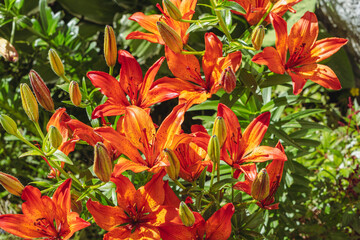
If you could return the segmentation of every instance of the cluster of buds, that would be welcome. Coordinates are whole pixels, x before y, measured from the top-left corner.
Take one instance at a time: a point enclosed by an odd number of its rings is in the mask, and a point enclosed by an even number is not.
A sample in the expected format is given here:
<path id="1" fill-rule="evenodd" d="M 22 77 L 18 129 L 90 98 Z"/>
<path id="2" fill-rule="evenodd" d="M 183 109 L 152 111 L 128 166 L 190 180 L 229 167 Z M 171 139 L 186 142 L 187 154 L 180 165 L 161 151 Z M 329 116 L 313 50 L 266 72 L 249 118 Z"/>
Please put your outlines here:
<path id="1" fill-rule="evenodd" d="M 181 53 L 183 49 L 183 43 L 181 38 L 177 32 L 175 30 L 165 23 L 160 21 L 157 22 L 157 27 L 160 34 L 165 43 L 173 52 L 177 53 Z"/>

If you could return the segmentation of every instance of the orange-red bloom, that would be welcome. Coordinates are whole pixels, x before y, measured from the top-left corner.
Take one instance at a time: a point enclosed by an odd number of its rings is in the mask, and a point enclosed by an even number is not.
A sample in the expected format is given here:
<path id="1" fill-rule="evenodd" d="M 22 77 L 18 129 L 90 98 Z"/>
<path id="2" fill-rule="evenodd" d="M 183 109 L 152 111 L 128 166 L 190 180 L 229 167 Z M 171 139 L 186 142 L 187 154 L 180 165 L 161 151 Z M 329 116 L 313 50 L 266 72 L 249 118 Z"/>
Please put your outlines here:
<path id="1" fill-rule="evenodd" d="M 279 203 L 273 204 L 275 200 L 274 196 L 279 186 L 283 173 L 284 161 L 278 160 L 274 160 L 265 168 L 269 176 L 270 181 L 270 191 L 268 196 L 264 200 L 257 202 L 257 205 L 262 208 L 271 210 L 274 209 L 278 209 Z M 234 186 L 234 188 L 245 192 L 251 196 L 251 192 L 252 184 L 256 177 L 258 173 L 257 172 L 256 166 L 253 162 L 253 164 L 248 164 L 240 166 L 240 169 L 245 176 L 245 181 L 236 183 Z M 284 149 L 280 142 L 275 146 L 284 153 Z"/>
<path id="2" fill-rule="evenodd" d="M 23 214 L 5 214 L 0 216 L 0 228 L 10 233 L 20 237 L 29 239 L 40 238 L 45 238 L 51 240 L 64 240 L 68 239 L 76 232 L 90 225 L 89 223 L 79 217 L 78 213 L 70 212 L 71 201 L 70 197 L 71 179 L 68 179 L 58 187 L 54 194 L 52 199 L 47 196 L 41 196 L 40 190 L 31 186 L 26 186 L 22 193 L 22 199 L 25 201 L 22 205 Z"/>
<path id="3" fill-rule="evenodd" d="M 116 177 L 126 170 L 130 170 L 134 172 L 148 171 L 157 172 L 164 167 L 169 165 L 163 152 L 164 148 L 169 148 L 173 149 L 177 143 L 181 143 L 181 137 L 175 136 L 180 133 L 185 111 L 186 104 L 182 104 L 175 107 L 171 113 L 166 118 L 160 126 L 157 131 L 151 118 L 145 110 L 135 106 L 130 106 L 125 109 L 125 114 L 123 124 L 125 130 L 123 135 L 110 127 L 103 127 L 94 130 L 98 134 L 111 144 L 115 150 L 127 156 L 130 160 L 122 157 L 120 158 L 114 168 L 114 173 Z M 139 151 L 144 154 L 145 160 L 141 157 Z"/>
<path id="4" fill-rule="evenodd" d="M 243 133 L 242 132 L 237 116 L 229 108 L 222 104 L 218 104 L 218 115 L 224 118 L 226 124 L 227 134 L 227 138 L 221 152 L 221 159 L 234 168 L 239 168 L 240 165 L 246 162 L 262 162 L 274 159 L 284 161 L 287 159 L 285 154 L 277 148 L 266 146 L 259 146 L 267 130 L 270 120 L 270 113 L 266 112 L 254 119 L 247 127 Z"/>
<path id="5" fill-rule="evenodd" d="M 234 11 L 234 13 L 241 15 L 247 20 L 250 25 L 255 25 L 259 22 L 266 12 L 270 5 L 271 0 L 230 0 L 236 2 L 244 8 L 246 12 L 246 14 L 244 14 Z M 291 7 L 303 0 L 278 0 L 274 5 L 271 11 L 271 12 L 276 14 L 280 16 L 283 16 L 288 10 L 293 13 L 297 12 Z M 266 22 L 269 23 L 269 17 L 268 15 L 265 19 Z"/>
<path id="6" fill-rule="evenodd" d="M 193 212 L 196 220 L 194 225 L 189 228 L 192 234 L 192 238 L 188 239 L 201 240 L 226 240 L 230 237 L 231 233 L 231 218 L 235 211 L 234 205 L 232 203 L 228 203 L 217 211 L 206 221 L 204 219 L 199 213 Z"/>
<path id="7" fill-rule="evenodd" d="M 121 68 L 119 77 L 119 81 L 105 72 L 93 71 L 88 72 L 87 75 L 95 87 L 100 88 L 101 93 L 108 97 L 108 100 L 103 104 L 96 107 L 92 114 L 92 118 L 97 118 L 105 116 L 114 116 L 124 114 L 126 106 L 135 105 L 143 108 L 147 108 L 153 104 L 165 101 L 176 97 L 179 95 L 170 89 L 160 87 L 154 79 L 164 59 L 163 57 L 161 58 L 151 66 L 143 78 L 141 67 L 134 57 L 128 52 L 124 50 L 119 50 L 118 62 L 121 64 Z"/>
<path id="8" fill-rule="evenodd" d="M 205 33 L 205 53 L 202 60 L 202 66 L 205 77 L 205 81 L 202 77 L 200 71 L 200 64 L 197 58 L 193 55 L 184 55 L 175 53 L 165 46 L 165 53 L 169 68 L 176 78 L 170 78 L 164 77 L 161 81 L 168 84 L 168 88 L 173 89 L 178 92 L 180 92 L 180 102 L 186 102 L 191 101 L 191 104 L 197 104 L 203 102 L 213 94 L 215 94 L 221 87 L 221 75 L 225 68 L 231 67 L 234 72 L 236 72 L 240 66 L 242 55 L 240 51 L 231 53 L 224 57 L 223 56 L 221 41 L 212 33 Z"/>
<path id="9" fill-rule="evenodd" d="M 119 239 L 180 239 L 182 238 L 169 238 L 165 236 L 179 235 L 183 237 L 182 239 L 189 239 L 190 234 L 184 226 L 179 226 L 171 223 L 174 219 L 178 217 L 178 212 L 175 207 L 179 205 L 179 201 L 168 185 L 164 183 L 162 179 L 165 174 L 163 170 L 154 176 L 146 185 L 141 187 L 137 191 L 128 178 L 121 175 L 110 179 L 117 185 L 117 207 L 105 206 L 90 199 L 87 203 L 87 208 L 94 218 L 95 222 L 102 228 L 109 232 L 104 235 L 104 239 L 114 240 Z M 161 233 L 164 229 L 164 235 Z M 167 226 L 162 229 L 163 225 Z"/>
<path id="10" fill-rule="evenodd" d="M 137 12 L 132 15 L 129 19 L 135 21 L 141 25 L 145 29 L 151 33 L 146 33 L 138 31 L 133 32 L 128 35 L 125 39 L 143 39 L 153 43 L 158 43 L 164 45 L 164 41 L 160 35 L 156 23 L 161 20 L 165 22 L 169 26 L 176 31 L 181 38 L 184 44 L 186 44 L 189 36 L 186 32 L 190 25 L 190 23 L 180 22 L 175 20 L 170 17 L 163 3 L 163 10 L 158 4 L 158 7 L 163 14 L 163 15 L 158 14 L 150 15 L 145 15 L 141 12 Z M 193 15 L 197 0 L 171 0 L 172 3 L 179 9 L 183 20 L 191 20 Z"/>
<path id="11" fill-rule="evenodd" d="M 272 47 L 268 47 L 264 48 L 263 52 L 259 53 L 253 57 L 252 61 L 259 64 L 267 65 L 270 70 L 275 73 L 281 74 L 288 73 L 293 80 L 293 93 L 299 95 L 308 79 L 326 88 L 337 90 L 342 88 L 336 75 L 331 68 L 318 63 L 336 53 L 348 40 L 340 38 L 327 38 L 316 41 L 318 34 L 318 23 L 315 13 L 307 12 L 299 21 L 293 25 L 289 37 L 287 34 L 287 22 L 275 14 L 270 14 L 272 23 L 276 33 L 276 49 Z M 287 51 L 289 49 L 290 57 L 286 61 Z"/>

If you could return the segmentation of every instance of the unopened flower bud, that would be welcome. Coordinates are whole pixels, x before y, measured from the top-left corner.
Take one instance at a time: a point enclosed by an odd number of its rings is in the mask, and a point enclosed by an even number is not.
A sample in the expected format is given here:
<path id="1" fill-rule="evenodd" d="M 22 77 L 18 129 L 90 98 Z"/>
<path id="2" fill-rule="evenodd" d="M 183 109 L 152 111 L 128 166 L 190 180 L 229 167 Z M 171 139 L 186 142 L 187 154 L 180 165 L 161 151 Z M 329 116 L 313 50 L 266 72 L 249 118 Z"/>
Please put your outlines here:
<path id="1" fill-rule="evenodd" d="M 62 136 L 59 130 L 55 126 L 51 125 L 49 128 L 48 132 L 48 136 L 49 142 L 52 147 L 56 149 L 62 144 L 62 140 L 63 140 Z"/>
<path id="2" fill-rule="evenodd" d="M 20 83 L 20 92 L 22 101 L 22 105 L 24 110 L 28 116 L 30 120 L 34 122 L 38 122 L 39 116 L 38 109 L 38 105 L 36 100 L 35 97 L 31 91 L 29 87 L 26 83 L 22 83 L 21 85 Z"/>
<path id="3" fill-rule="evenodd" d="M 0 184 L 10 193 L 17 196 L 21 196 L 24 187 L 17 178 L 14 177 L 8 174 L 1 172 L 0 173 Z"/>
<path id="4" fill-rule="evenodd" d="M 262 45 L 265 34 L 265 30 L 263 26 L 262 25 L 258 25 L 260 26 L 255 27 L 252 32 L 251 37 L 253 47 L 257 50 L 260 50 Z"/>
<path id="5" fill-rule="evenodd" d="M 82 202 L 80 201 L 78 201 L 79 196 L 75 194 L 72 193 L 71 196 L 71 208 L 72 212 L 77 212 L 75 213 L 81 214 L 82 210 Z"/>
<path id="6" fill-rule="evenodd" d="M 80 89 L 78 83 L 72 80 L 69 86 L 69 92 L 71 101 L 75 106 L 79 106 L 81 103 L 82 97 Z"/>
<path id="7" fill-rule="evenodd" d="M 215 163 L 213 164 L 218 164 L 220 161 L 220 146 L 218 137 L 216 135 L 212 135 L 214 136 L 211 136 L 208 144 L 208 155 L 210 159 Z"/>
<path id="8" fill-rule="evenodd" d="M 179 215 L 181 219 L 181 220 L 186 227 L 191 227 L 195 222 L 195 217 L 193 213 L 186 204 L 182 201 L 180 204 L 179 209 Z"/>
<path id="9" fill-rule="evenodd" d="M 50 91 L 47 87 L 43 80 L 37 72 L 33 70 L 30 70 L 29 76 L 31 85 L 35 94 L 37 100 L 42 107 L 48 111 L 53 112 L 54 110 L 54 103 L 52 98 L 51 97 Z"/>
<path id="10" fill-rule="evenodd" d="M 215 119 L 212 131 L 212 135 L 216 135 L 217 136 L 219 140 L 220 147 L 221 149 L 226 140 L 227 134 L 225 121 L 223 117 L 217 116 Z"/>
<path id="11" fill-rule="evenodd" d="M 0 37 L 0 56 L 3 56 L 5 60 L 12 62 L 17 62 L 18 60 L 18 54 L 15 48 L 9 41 L 5 39 Z"/>
<path id="12" fill-rule="evenodd" d="M 235 89 L 236 85 L 236 81 L 237 81 L 235 73 L 232 68 L 232 67 L 228 66 L 230 67 L 225 68 L 222 73 L 220 79 L 220 83 L 224 89 L 227 93 L 230 93 Z"/>
<path id="13" fill-rule="evenodd" d="M 170 164 L 170 166 L 166 167 L 166 171 L 167 171 L 169 177 L 174 180 L 178 178 L 180 170 L 180 164 L 179 160 L 173 150 L 169 149 L 170 148 L 166 148 L 165 147 L 164 152 Z"/>
<path id="14" fill-rule="evenodd" d="M 12 135 L 16 135 L 18 134 L 17 125 L 13 119 L 6 115 L 2 114 L 1 116 L 0 114 L 0 122 L 6 132 Z"/>
<path id="15" fill-rule="evenodd" d="M 252 184 L 251 190 L 251 194 L 254 199 L 260 201 L 264 200 L 269 194 L 270 188 L 270 183 L 269 176 L 266 170 L 267 169 L 262 169 L 257 175 L 255 179 Z"/>
<path id="16" fill-rule="evenodd" d="M 105 28 L 104 41 L 104 54 L 106 62 L 106 63 L 108 66 L 109 67 L 114 67 L 116 63 L 117 57 L 117 49 L 116 40 L 113 28 L 112 27 L 107 25 Z"/>
<path id="17" fill-rule="evenodd" d="M 182 19 L 182 15 L 180 11 L 176 6 L 176 5 L 169 0 L 163 0 L 164 5 L 166 10 L 171 18 L 177 21 L 178 21 Z"/>
<path id="18" fill-rule="evenodd" d="M 60 58 L 57 53 L 54 49 L 50 49 L 48 54 L 51 67 L 55 74 L 59 76 L 59 77 L 63 77 L 65 74 L 64 70 L 64 66 Z"/>
<path id="19" fill-rule="evenodd" d="M 99 142 L 95 145 L 94 150 L 94 163 L 93 168 L 94 172 L 99 179 L 104 182 L 109 182 L 110 180 L 111 175 L 112 171 L 112 162 L 108 152 L 104 144 L 100 142 Z"/>
<path id="20" fill-rule="evenodd" d="M 181 52 L 183 49 L 183 43 L 181 38 L 177 33 L 176 31 L 166 24 L 162 22 L 158 21 L 157 23 L 157 27 L 160 34 L 162 38 L 165 43 L 173 52 L 177 53 L 181 53 Z"/>

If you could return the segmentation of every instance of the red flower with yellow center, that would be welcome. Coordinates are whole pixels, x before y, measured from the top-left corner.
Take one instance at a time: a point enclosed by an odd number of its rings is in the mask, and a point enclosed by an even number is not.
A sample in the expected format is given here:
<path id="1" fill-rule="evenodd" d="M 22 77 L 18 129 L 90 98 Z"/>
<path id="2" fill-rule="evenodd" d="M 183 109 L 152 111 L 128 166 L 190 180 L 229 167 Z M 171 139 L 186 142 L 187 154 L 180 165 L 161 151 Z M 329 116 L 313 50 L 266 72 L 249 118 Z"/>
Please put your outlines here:
<path id="1" fill-rule="evenodd" d="M 23 191 L 21 197 L 25 201 L 22 205 L 23 214 L 5 214 L 0 216 L 0 228 L 10 233 L 20 237 L 29 239 L 40 238 L 45 238 L 51 240 L 64 240 L 68 239 L 76 232 L 90 225 L 90 224 L 79 217 L 78 213 L 74 212 L 70 212 L 71 200 L 70 193 L 71 183 L 71 179 L 68 179 L 58 187 L 54 194 L 52 199 L 46 196 L 41 196 L 40 190 L 31 186 L 26 186 Z"/>
<path id="2" fill-rule="evenodd" d="M 164 235 L 179 235 L 184 237 L 184 239 L 189 239 L 190 234 L 185 227 L 170 223 L 178 216 L 178 212 L 175 207 L 179 205 L 179 201 L 168 185 L 164 183 L 162 179 L 166 172 L 162 171 L 152 177 L 152 179 L 145 185 L 136 190 L 128 178 L 121 175 L 110 179 L 117 185 L 117 207 L 105 206 L 90 199 L 87 203 L 87 208 L 94 218 L 96 224 L 109 232 L 104 235 L 104 239 L 162 239 L 170 239 L 162 236 L 162 227 L 164 227 Z"/>
<path id="3" fill-rule="evenodd" d="M 318 63 L 329 57 L 338 51 L 342 46 L 346 44 L 348 40 L 340 38 L 327 38 L 316 41 L 318 34 L 318 23 L 315 13 L 307 12 L 299 21 L 293 25 L 289 35 L 287 35 L 287 22 L 274 13 L 270 14 L 271 21 L 276 33 L 276 49 L 272 47 L 268 47 L 264 48 L 263 52 L 256 54 L 251 61 L 263 65 L 267 65 L 270 70 L 275 73 L 282 74 L 286 73 L 290 75 L 293 83 L 293 93 L 296 95 L 300 93 L 308 79 L 326 88 L 336 90 L 341 89 L 341 85 L 336 75 L 331 68 Z M 286 61 L 287 51 L 289 49 L 290 57 Z"/>

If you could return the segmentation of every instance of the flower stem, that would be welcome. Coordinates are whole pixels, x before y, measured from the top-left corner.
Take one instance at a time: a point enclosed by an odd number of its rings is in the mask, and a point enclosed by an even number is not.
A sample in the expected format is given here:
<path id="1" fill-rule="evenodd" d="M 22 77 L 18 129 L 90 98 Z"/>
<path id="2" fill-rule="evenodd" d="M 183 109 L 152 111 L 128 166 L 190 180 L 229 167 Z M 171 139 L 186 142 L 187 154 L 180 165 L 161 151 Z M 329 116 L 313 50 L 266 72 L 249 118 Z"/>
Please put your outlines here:
<path id="1" fill-rule="evenodd" d="M 215 10 L 216 4 L 215 0 L 210 0 L 211 4 L 212 5 L 216 15 L 219 21 L 219 24 L 227 38 L 228 38 L 229 42 L 232 41 L 232 37 L 231 37 L 230 33 L 227 28 L 224 20 L 221 15 L 221 12 L 219 10 Z"/>
<path id="2" fill-rule="evenodd" d="M 45 137 L 38 123 L 39 122 L 34 122 L 34 124 L 42 140 L 44 140 Z"/>
<path id="3" fill-rule="evenodd" d="M 204 55 L 205 51 L 181 51 L 181 54 L 188 55 Z"/>

